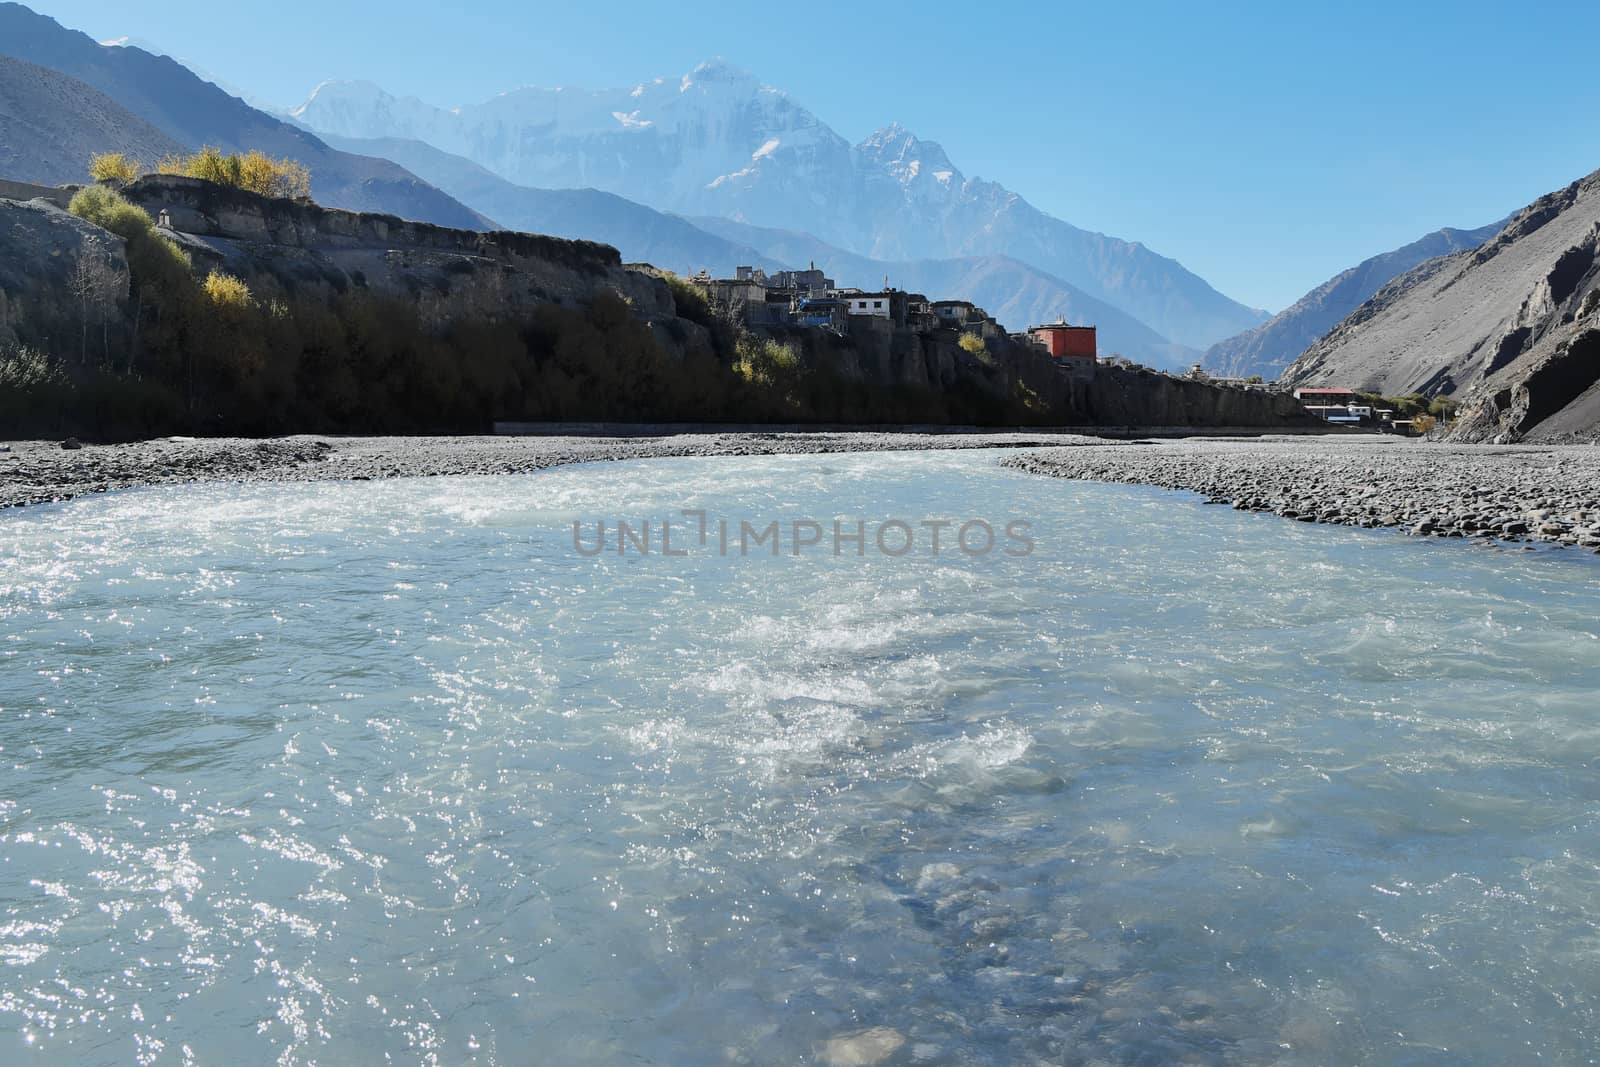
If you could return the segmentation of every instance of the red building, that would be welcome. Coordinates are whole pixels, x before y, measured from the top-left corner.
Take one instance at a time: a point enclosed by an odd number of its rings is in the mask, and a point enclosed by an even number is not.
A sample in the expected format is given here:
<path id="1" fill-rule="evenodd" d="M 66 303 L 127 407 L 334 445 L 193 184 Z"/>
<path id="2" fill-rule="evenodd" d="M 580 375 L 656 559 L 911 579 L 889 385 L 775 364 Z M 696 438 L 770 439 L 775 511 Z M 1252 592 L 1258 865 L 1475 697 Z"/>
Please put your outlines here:
<path id="1" fill-rule="evenodd" d="M 1045 346 L 1053 358 L 1080 358 L 1097 359 L 1097 327 L 1069 325 L 1063 320 L 1053 324 L 1035 327 L 1030 331 L 1034 338 Z"/>

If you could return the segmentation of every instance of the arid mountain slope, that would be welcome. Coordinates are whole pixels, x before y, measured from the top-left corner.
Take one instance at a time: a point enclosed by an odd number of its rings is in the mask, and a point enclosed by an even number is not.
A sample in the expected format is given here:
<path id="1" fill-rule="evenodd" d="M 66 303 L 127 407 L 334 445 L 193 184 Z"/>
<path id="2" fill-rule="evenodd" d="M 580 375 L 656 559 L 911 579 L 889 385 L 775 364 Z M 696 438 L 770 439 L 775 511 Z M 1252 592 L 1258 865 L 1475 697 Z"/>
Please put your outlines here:
<path id="1" fill-rule="evenodd" d="M 470 206 L 514 230 L 597 241 L 616 247 L 627 262 L 644 262 L 685 275 L 704 269 L 719 277 L 731 276 L 738 265 L 761 265 L 770 271 L 790 266 L 764 257 L 756 249 L 717 237 L 686 220 L 596 189 L 537 189 L 513 184 L 471 161 L 415 140 L 389 138 L 369 140 L 328 135 L 327 142 L 342 150 L 392 160 Z"/>
<path id="2" fill-rule="evenodd" d="M 1441 229 L 1405 246 L 1368 259 L 1326 281 L 1263 325 L 1212 346 L 1201 360 L 1207 370 L 1220 375 L 1246 377 L 1257 375 L 1275 381 L 1301 354 L 1390 281 L 1429 260 L 1456 252 L 1477 248 L 1504 228 L 1505 220 L 1473 230 Z"/>
<path id="3" fill-rule="evenodd" d="M 1461 436 L 1510 439 L 1585 436 L 1600 431 L 1600 401 L 1592 395 L 1600 371 L 1600 171 L 1531 203 L 1481 248 L 1431 260 L 1390 283 L 1296 361 L 1283 376 L 1292 384 L 1343 385 L 1394 394 L 1417 392 L 1461 397 L 1469 410 L 1456 431 Z"/>
<path id="4" fill-rule="evenodd" d="M 55 185 L 86 181 L 88 162 L 96 152 L 117 151 L 151 162 L 184 146 L 83 82 L 37 65 L 0 54 L 0 177 L 18 181 Z"/>
<path id="5" fill-rule="evenodd" d="M 353 210 L 388 213 L 415 220 L 462 228 L 493 229 L 495 224 L 390 161 L 336 151 L 310 133 L 257 110 L 198 77 L 172 59 L 131 47 L 107 47 L 17 3 L 0 3 L 0 54 L 48 68 L 87 84 L 187 148 L 210 144 L 229 150 L 255 149 L 299 160 L 311 170 L 313 194 L 323 204 Z M 30 116 L 38 125 L 73 121 L 67 114 Z"/>

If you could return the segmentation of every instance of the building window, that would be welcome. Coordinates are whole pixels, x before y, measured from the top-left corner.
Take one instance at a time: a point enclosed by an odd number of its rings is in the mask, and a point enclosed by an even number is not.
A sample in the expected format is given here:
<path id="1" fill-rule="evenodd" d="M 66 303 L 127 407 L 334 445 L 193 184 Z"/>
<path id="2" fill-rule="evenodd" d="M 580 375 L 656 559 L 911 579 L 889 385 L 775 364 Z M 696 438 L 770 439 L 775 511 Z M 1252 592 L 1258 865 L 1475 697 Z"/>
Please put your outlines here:
<path id="1" fill-rule="evenodd" d="M 882 301 L 875 301 L 872 306 L 876 309 L 880 309 L 884 306 Z"/>

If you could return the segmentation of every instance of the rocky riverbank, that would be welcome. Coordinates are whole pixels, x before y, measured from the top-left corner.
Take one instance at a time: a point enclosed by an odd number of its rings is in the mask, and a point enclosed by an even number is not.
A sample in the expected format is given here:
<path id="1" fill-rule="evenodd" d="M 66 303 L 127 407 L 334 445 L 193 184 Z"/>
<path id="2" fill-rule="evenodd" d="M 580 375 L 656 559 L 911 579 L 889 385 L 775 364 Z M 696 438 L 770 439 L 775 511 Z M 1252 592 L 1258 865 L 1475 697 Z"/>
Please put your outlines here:
<path id="1" fill-rule="evenodd" d="M 218 481 L 265 482 L 524 473 L 567 464 L 644 458 L 1079 445 L 1103 443 L 1100 439 L 1068 434 L 1012 433 L 961 434 L 864 432 L 812 433 L 717 432 L 643 437 L 548 436 L 534 437 L 398 437 L 322 438 L 306 436 L 264 440 L 229 438 L 169 438 L 130 444 L 68 448 L 57 442 L 0 443 L 0 508 L 55 502 L 89 494 L 140 486 Z"/>
<path id="2" fill-rule="evenodd" d="M 1241 510 L 1268 511 L 1291 519 L 1371 528 L 1397 527 L 1418 535 L 1544 542 L 1600 550 L 1600 446 L 1472 446 L 1364 436 L 1322 436 L 1294 438 L 1202 439 L 1114 444 L 1099 448 L 1053 449 L 1006 458 L 1003 465 L 1056 477 L 1187 490 Z"/>
<path id="3" fill-rule="evenodd" d="M 524 473 L 568 464 L 649 458 L 985 448 L 1038 448 L 1002 460 L 1009 467 L 1057 477 L 1156 486 L 1199 493 L 1211 501 L 1297 520 L 1364 527 L 1397 527 L 1419 535 L 1544 542 L 1600 550 L 1600 446 L 1460 445 L 1347 435 L 1126 441 L 1052 433 L 716 432 L 660 436 L 408 437 L 237 439 L 170 438 L 131 444 L 66 448 L 54 441 L 0 444 L 0 508 L 46 503 L 122 488 L 198 482 L 288 482 Z"/>

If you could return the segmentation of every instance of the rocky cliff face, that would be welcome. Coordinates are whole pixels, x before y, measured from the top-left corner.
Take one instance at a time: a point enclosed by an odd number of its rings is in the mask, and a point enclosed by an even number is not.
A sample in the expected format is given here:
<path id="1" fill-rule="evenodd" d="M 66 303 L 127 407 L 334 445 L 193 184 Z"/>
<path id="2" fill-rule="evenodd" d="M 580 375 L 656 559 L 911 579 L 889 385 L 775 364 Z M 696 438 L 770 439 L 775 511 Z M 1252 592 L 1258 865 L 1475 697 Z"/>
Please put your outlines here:
<path id="1" fill-rule="evenodd" d="M 851 378 L 897 387 L 983 395 L 996 404 L 1030 397 L 1034 424 L 1139 428 L 1314 428 L 1320 426 L 1290 394 L 1240 388 L 1181 378 L 1149 370 L 1101 363 L 1090 376 L 1074 376 L 1058 366 L 1039 348 L 996 336 L 988 339 L 989 358 L 980 359 L 960 348 L 959 335 L 953 329 L 919 333 L 895 330 L 884 320 L 853 321 L 850 337 L 841 339 L 811 331 L 791 331 L 790 338 L 804 342 L 813 359 L 826 359 Z"/>
<path id="2" fill-rule="evenodd" d="M 1204 368 L 1219 375 L 1245 377 L 1256 375 L 1275 381 L 1303 352 L 1394 279 L 1435 258 L 1478 247 L 1497 234 L 1504 225 L 1503 221 L 1474 230 L 1442 229 L 1394 251 L 1375 256 L 1325 282 L 1261 326 L 1214 345 L 1202 357 Z"/>
<path id="3" fill-rule="evenodd" d="M 122 240 L 46 202 L 37 200 L 26 203 L 0 199 L 0 350 L 20 344 L 64 350 L 71 348 L 70 340 L 82 328 L 85 299 L 94 302 L 93 314 L 110 311 L 126 299 L 129 289 L 129 272 Z M 92 269 L 83 276 L 95 284 L 95 292 L 74 291 L 74 275 L 85 265 Z"/>
<path id="4" fill-rule="evenodd" d="M 1482 247 L 1427 262 L 1390 283 L 1296 361 L 1284 375 L 1291 383 L 1359 387 L 1392 395 L 1413 392 L 1457 396 L 1465 408 L 1455 433 L 1471 439 L 1539 439 L 1591 435 L 1600 431 L 1600 401 L 1592 395 L 1600 374 L 1600 358 L 1594 339 L 1600 327 L 1600 171 L 1529 205 Z"/>
<path id="5" fill-rule="evenodd" d="M 1214 428 L 1253 427 L 1313 428 L 1319 425 L 1290 394 L 1225 386 L 1156 373 L 1149 370 L 1102 366 L 1092 382 L 1079 388 L 1077 403 L 1087 425 Z"/>
<path id="6" fill-rule="evenodd" d="M 534 235 L 449 229 L 387 216 L 326 209 L 308 201 L 274 200 L 188 178 L 157 176 L 126 185 L 123 194 L 172 226 L 166 233 L 189 252 L 199 272 L 217 266 L 251 280 L 253 288 L 326 295 L 360 289 L 401 297 L 423 310 L 423 322 L 518 320 L 544 304 L 583 308 L 609 292 L 621 296 L 669 354 L 710 350 L 713 335 L 706 327 L 679 317 L 670 286 L 653 270 L 626 267 L 610 246 Z M 1294 426 L 1308 421 L 1297 405 L 1282 396 L 1225 388 L 1106 366 L 1090 381 L 1067 375 L 1035 346 L 1016 344 L 995 330 L 987 358 L 964 351 L 952 329 L 920 333 L 894 329 L 884 320 L 858 320 L 846 338 L 823 331 L 792 331 L 790 337 L 816 365 L 828 365 L 839 388 L 884 387 L 902 399 L 906 418 L 927 410 L 993 421 L 1024 404 L 1034 422 L 1129 426 Z M 61 353 L 85 321 L 73 294 L 72 273 L 82 259 L 105 263 L 112 305 L 126 298 L 129 278 L 121 241 L 47 203 L 0 201 L 0 341 L 22 340 Z M 894 412 L 894 402 L 870 410 Z"/>
<path id="7" fill-rule="evenodd" d="M 123 193 L 157 219 L 165 211 L 181 243 L 201 261 L 212 261 L 244 275 L 271 274 L 291 292 L 306 287 L 361 288 L 423 300 L 440 320 L 468 312 L 488 317 L 519 314 L 543 303 L 582 307 L 604 291 L 617 292 L 646 320 L 666 321 L 677 315 L 669 289 L 659 278 L 625 268 L 616 249 L 596 243 L 529 234 L 454 229 L 383 215 L 328 209 L 307 201 L 275 200 L 189 178 L 153 175 L 128 185 Z"/>

